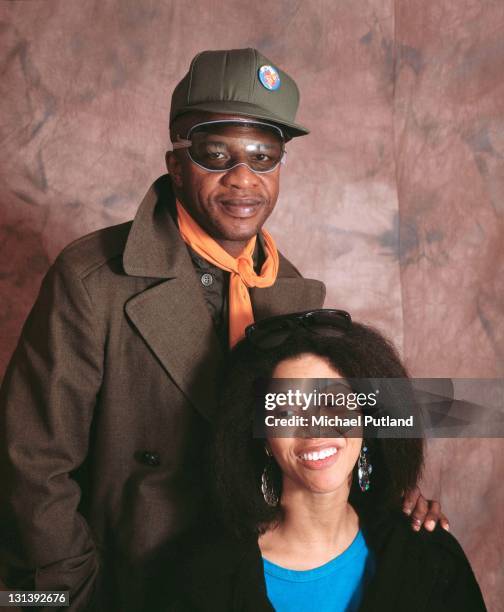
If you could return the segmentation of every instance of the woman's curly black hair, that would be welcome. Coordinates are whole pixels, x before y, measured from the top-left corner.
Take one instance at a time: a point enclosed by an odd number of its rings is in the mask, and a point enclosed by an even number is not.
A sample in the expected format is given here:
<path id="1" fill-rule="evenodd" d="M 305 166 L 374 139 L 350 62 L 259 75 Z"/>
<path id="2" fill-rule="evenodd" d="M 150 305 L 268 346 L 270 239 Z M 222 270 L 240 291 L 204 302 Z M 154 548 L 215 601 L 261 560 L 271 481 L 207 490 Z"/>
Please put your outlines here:
<path id="1" fill-rule="evenodd" d="M 326 337 L 298 327 L 282 345 L 272 350 L 258 350 L 247 340 L 241 341 L 229 355 L 222 382 L 222 389 L 211 451 L 211 463 L 217 508 L 224 525 L 240 536 L 257 536 L 281 518 L 281 508 L 267 505 L 261 491 L 261 478 L 267 459 L 263 439 L 254 438 L 253 431 L 255 408 L 254 388 L 258 379 L 269 380 L 279 362 L 305 354 L 312 354 L 324 358 L 346 379 L 372 378 L 381 379 L 407 379 L 408 375 L 394 347 L 379 332 L 365 325 L 355 323 L 338 337 Z M 366 441 L 373 469 L 370 489 L 364 493 L 359 489 L 355 466 L 349 500 L 363 521 L 370 521 L 391 509 L 399 509 L 404 493 L 416 486 L 423 466 L 423 440 L 418 438 L 403 439 L 370 439 Z M 273 475 L 276 491 L 281 491 L 281 473 L 276 463 Z"/>

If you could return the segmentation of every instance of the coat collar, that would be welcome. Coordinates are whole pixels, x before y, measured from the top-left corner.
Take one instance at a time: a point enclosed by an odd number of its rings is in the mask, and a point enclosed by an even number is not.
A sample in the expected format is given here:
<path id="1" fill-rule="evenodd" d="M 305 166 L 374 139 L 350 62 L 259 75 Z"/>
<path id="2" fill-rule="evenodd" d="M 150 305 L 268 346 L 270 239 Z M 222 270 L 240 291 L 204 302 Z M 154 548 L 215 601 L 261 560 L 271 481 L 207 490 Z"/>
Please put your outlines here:
<path id="1" fill-rule="evenodd" d="M 190 261 L 185 244 L 171 215 L 170 211 L 174 203 L 174 197 L 169 176 L 164 174 L 153 184 L 145 196 L 139 208 L 132 224 L 123 255 L 123 266 L 126 273 L 130 275 L 151 278 L 172 278 L 186 272 Z"/>

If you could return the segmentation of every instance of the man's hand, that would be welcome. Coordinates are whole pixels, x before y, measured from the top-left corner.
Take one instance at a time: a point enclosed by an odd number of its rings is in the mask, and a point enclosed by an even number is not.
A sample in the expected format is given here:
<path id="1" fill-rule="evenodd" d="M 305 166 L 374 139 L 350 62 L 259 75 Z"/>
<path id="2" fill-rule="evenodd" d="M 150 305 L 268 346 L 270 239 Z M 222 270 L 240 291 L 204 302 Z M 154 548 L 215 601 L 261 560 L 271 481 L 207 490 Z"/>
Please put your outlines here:
<path id="1" fill-rule="evenodd" d="M 439 502 L 435 500 L 426 500 L 417 486 L 404 495 L 403 509 L 404 513 L 412 517 L 412 527 L 414 531 L 419 531 L 422 526 L 429 531 L 433 531 L 438 521 L 443 529 L 449 531 L 449 523 L 447 518 L 441 511 L 441 507 Z"/>

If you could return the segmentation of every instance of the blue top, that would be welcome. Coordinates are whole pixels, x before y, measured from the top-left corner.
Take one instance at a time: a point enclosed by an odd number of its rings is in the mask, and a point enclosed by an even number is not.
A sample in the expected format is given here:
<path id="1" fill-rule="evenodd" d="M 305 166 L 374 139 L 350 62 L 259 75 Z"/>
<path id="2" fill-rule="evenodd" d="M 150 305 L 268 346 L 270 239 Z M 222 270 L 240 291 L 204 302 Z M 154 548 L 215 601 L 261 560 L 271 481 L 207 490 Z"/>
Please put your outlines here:
<path id="1" fill-rule="evenodd" d="M 365 587 L 374 573 L 374 560 L 360 529 L 351 545 L 341 554 L 322 566 L 306 571 L 289 570 L 263 559 L 266 586 L 268 598 L 277 612 L 352 612 L 357 611 L 361 603 Z"/>

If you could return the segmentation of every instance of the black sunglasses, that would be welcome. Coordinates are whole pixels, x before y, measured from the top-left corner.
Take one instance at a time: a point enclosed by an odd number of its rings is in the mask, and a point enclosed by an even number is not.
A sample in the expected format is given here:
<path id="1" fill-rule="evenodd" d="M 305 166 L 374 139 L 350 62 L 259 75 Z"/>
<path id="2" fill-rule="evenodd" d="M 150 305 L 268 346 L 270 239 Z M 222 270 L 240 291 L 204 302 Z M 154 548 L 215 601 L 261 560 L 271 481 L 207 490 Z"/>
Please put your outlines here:
<path id="1" fill-rule="evenodd" d="M 328 337 L 341 337 L 342 332 L 348 331 L 351 327 L 352 322 L 350 314 L 344 310 L 326 309 L 314 310 L 270 317 L 249 325 L 245 331 L 246 338 L 254 347 L 264 350 L 276 348 L 282 345 L 291 335 L 297 329 L 301 328 L 312 333 Z"/>

